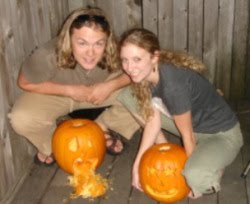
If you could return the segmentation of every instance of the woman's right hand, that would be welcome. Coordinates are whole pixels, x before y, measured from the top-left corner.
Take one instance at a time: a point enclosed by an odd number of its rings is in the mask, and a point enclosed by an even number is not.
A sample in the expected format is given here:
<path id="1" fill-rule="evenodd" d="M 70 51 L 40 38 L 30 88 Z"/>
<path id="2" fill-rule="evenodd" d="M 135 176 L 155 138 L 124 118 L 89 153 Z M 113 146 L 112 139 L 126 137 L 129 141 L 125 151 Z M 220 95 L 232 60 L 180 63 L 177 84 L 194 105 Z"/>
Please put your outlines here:
<path id="1" fill-rule="evenodd" d="M 139 174 L 139 165 L 142 157 L 145 151 L 153 145 L 156 141 L 157 136 L 160 134 L 161 130 L 161 122 L 160 111 L 154 108 L 154 112 L 152 117 L 146 122 L 143 133 L 142 138 L 140 145 L 135 161 L 133 165 L 132 174 L 132 186 L 141 191 L 143 191 L 143 190 L 140 183 Z"/>
<path id="2" fill-rule="evenodd" d="M 136 161 L 133 166 L 132 173 L 132 186 L 137 189 L 141 191 L 143 191 L 140 183 L 139 174 L 139 163 L 138 165 Z"/>

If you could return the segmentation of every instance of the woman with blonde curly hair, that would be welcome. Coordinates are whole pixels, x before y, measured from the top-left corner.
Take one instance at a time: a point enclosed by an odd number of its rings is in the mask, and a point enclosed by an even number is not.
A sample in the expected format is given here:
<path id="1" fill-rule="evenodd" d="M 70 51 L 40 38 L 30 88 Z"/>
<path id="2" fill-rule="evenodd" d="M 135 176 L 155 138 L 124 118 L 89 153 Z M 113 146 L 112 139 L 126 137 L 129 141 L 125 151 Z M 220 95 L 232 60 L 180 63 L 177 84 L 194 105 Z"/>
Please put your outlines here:
<path id="1" fill-rule="evenodd" d="M 119 64 L 116 41 L 110 24 L 107 17 L 101 9 L 97 8 L 79 8 L 71 13 L 65 21 L 57 37 L 46 43 L 35 51 L 24 63 L 21 68 L 18 78 L 18 85 L 24 91 L 20 97 L 15 103 L 9 116 L 12 127 L 19 134 L 25 137 L 37 148 L 38 152 L 34 159 L 35 163 L 49 166 L 54 163 L 51 150 L 51 138 L 56 127 L 56 122 L 58 118 L 78 109 L 101 108 L 109 107 L 95 120 L 105 132 L 108 153 L 116 155 L 122 152 L 124 143 L 119 136 L 122 134 L 129 139 L 138 127 L 129 113 L 115 100 L 119 89 L 129 84 L 130 80 L 128 76 L 122 73 Z"/>
<path id="2" fill-rule="evenodd" d="M 150 31 L 143 29 L 132 29 L 124 34 L 120 43 L 120 56 L 124 70 L 130 77 L 133 82 L 132 90 L 127 88 L 121 92 L 118 98 L 144 127 L 142 139 L 133 167 L 133 176 L 132 182 L 133 186 L 140 190 L 141 188 L 138 173 L 138 166 L 142 155 L 149 147 L 155 143 L 168 142 L 161 132 L 161 128 L 182 138 L 185 150 L 188 157 L 183 173 L 191 190 L 188 197 L 196 198 L 208 193 L 216 192 L 220 190 L 220 180 L 225 167 L 229 165 L 235 158 L 243 144 L 242 136 L 239 123 L 235 115 L 228 105 L 214 87 L 202 74 L 205 70 L 204 65 L 198 60 L 184 53 L 177 53 L 165 50 L 161 50 L 159 44 L 157 37 Z"/>

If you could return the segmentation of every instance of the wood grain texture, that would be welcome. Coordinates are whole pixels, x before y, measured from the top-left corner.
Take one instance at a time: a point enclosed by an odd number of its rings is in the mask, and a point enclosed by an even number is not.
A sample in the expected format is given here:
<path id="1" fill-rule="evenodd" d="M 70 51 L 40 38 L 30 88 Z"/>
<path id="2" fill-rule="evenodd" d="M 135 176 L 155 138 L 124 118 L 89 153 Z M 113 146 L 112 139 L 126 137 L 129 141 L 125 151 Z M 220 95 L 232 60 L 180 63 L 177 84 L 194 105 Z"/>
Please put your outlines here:
<path id="1" fill-rule="evenodd" d="M 67 177 L 68 175 L 61 170 L 54 167 L 52 169 L 32 167 L 31 175 L 24 182 L 23 188 L 20 188 L 14 200 L 18 198 L 19 204 L 29 203 L 30 199 L 32 199 L 32 204 L 62 203 L 73 204 L 119 204 L 135 204 L 139 203 L 148 204 L 161 204 L 148 197 L 143 193 L 136 190 L 131 187 L 131 170 L 135 155 L 136 155 L 140 140 L 140 133 L 138 130 L 129 142 L 129 146 L 122 155 L 114 157 L 107 155 L 104 160 L 98 171 L 102 175 L 106 175 L 109 180 L 112 181 L 112 187 L 104 198 L 101 198 L 91 201 L 87 199 L 80 198 L 73 200 L 69 199 L 69 195 L 72 190 L 67 184 Z M 218 193 L 204 196 L 196 200 L 189 199 L 187 198 L 175 204 L 233 204 L 237 203 L 242 204 L 248 204 L 250 183 L 249 182 L 250 171 L 246 179 L 242 179 L 240 175 L 248 161 L 250 161 L 249 147 L 250 137 L 250 130 L 249 126 L 250 118 L 250 112 L 245 112 L 250 110 L 250 101 L 240 101 L 236 107 L 235 111 L 236 111 L 241 123 L 245 144 L 235 160 L 231 165 L 227 167 L 221 182 L 221 191 Z M 180 139 L 172 135 L 168 135 L 168 141 L 175 143 L 180 144 Z M 36 196 L 35 192 L 39 192 Z"/>
<path id="2" fill-rule="evenodd" d="M 204 37 L 203 30 L 203 21 L 204 23 L 203 15 L 204 17 L 203 10 L 203 0 L 189 0 L 188 13 L 188 52 L 193 55 L 197 57 L 198 59 L 202 60 L 202 56 L 203 46 L 202 48 L 203 42 L 203 35 Z"/>
<path id="3" fill-rule="evenodd" d="M 218 27 L 219 25 L 218 32 L 218 51 L 217 58 L 218 56 L 217 65 L 216 80 L 215 85 L 224 92 L 225 98 L 229 98 L 231 74 L 232 68 L 232 57 L 233 35 L 233 28 L 234 16 L 231 14 L 234 13 L 235 3 L 234 5 L 235 0 L 220 0 L 219 3 L 219 8 Z"/>
<path id="4" fill-rule="evenodd" d="M 1 20 L 0 31 L 0 123 L 0 203 L 6 203 L 14 189 L 24 179 L 31 165 L 34 149 L 24 138 L 17 135 L 10 127 L 7 115 L 21 91 L 16 85 L 16 81 L 21 64 L 32 52 L 38 46 L 55 36 L 60 28 L 63 22 L 70 12 L 79 7 L 94 6 L 100 7 L 105 11 L 112 22 L 114 30 L 118 38 L 125 30 L 136 27 L 145 27 L 158 35 L 162 47 L 164 48 L 188 52 L 203 60 L 208 69 L 207 77 L 216 87 L 221 89 L 227 99 L 235 100 L 250 99 L 250 23 L 249 18 L 250 6 L 249 0 L 132 0 L 39 0 L 35 1 L 31 0 L 1 0 L 0 5 L 0 16 Z M 248 148 L 243 148 L 243 163 L 238 165 L 245 166 L 249 158 Z M 131 190 L 130 195 L 135 195 L 139 201 L 141 195 Z M 217 200 L 217 196 L 207 198 L 207 203 Z M 249 177 L 245 181 L 245 185 L 249 185 Z M 224 202 L 224 198 L 218 198 Z M 189 201 L 195 203 L 200 201 Z M 248 197 L 250 193 L 247 189 Z M 242 186 L 242 183 L 236 185 Z"/>
<path id="5" fill-rule="evenodd" d="M 0 160 L 0 203 L 5 203 L 11 198 L 11 194 L 26 175 L 32 161 L 32 157 L 34 153 L 34 149 L 24 138 L 19 136 L 11 129 L 7 115 L 11 109 L 12 106 L 21 91 L 16 85 L 16 81 L 20 67 L 23 62 L 37 46 L 50 39 L 54 36 L 65 17 L 68 13 L 68 1 L 65 0 L 52 2 L 47 0 L 41 0 L 33 1 L 29 0 L 25 1 L 15 0 L 11 1 L 5 0 L 0 1 L 0 16 L 1 20 L 0 29 L 0 92 L 1 96 L 0 101 L 0 118 L 0 151 L 1 155 Z M 52 13 L 57 9 L 57 13 Z M 51 25 L 51 19 L 53 22 Z"/>
<path id="6" fill-rule="evenodd" d="M 247 73 L 246 68 L 247 53 L 247 49 L 248 31 L 245 29 L 248 27 L 249 23 L 249 1 L 247 0 L 238 0 L 236 1 L 235 2 L 235 15 L 234 22 L 233 41 L 232 62 L 232 75 L 230 91 L 230 99 L 235 100 L 239 98 L 244 95 L 246 87 L 245 86 L 245 77 Z"/>
<path id="7" fill-rule="evenodd" d="M 215 79 L 217 66 L 217 61 L 218 41 L 218 25 L 219 5 L 219 0 L 204 0 L 204 21 L 203 28 L 204 26 L 203 47 L 203 61 L 206 66 L 208 71 L 206 76 L 209 80 L 211 83 L 215 83 Z"/>

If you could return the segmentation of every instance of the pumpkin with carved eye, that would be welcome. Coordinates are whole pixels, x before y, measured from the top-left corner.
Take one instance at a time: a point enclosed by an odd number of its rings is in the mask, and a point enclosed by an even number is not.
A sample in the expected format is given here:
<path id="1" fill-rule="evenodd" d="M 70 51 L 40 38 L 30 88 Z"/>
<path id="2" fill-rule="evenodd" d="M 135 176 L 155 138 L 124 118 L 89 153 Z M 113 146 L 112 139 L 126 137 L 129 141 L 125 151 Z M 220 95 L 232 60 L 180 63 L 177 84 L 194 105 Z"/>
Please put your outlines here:
<path id="1" fill-rule="evenodd" d="M 105 139 L 104 134 L 101 128 L 93 121 L 86 119 L 70 119 L 60 124 L 55 131 L 53 137 L 52 144 L 52 148 L 55 159 L 60 167 L 65 171 L 71 174 L 68 178 L 69 178 L 69 185 L 73 187 L 75 191 L 71 194 L 71 198 L 76 198 L 80 196 L 84 198 L 95 198 L 101 196 L 105 194 L 108 188 L 108 180 L 104 178 L 99 174 L 96 174 L 95 170 L 103 161 L 106 150 Z"/>
<path id="2" fill-rule="evenodd" d="M 105 139 L 104 134 L 102 130 L 97 123 L 88 119 L 71 119 L 64 122 L 58 126 L 54 133 L 52 142 L 52 146 L 53 154 L 58 165 L 65 171 L 71 174 L 75 173 L 74 172 L 74 165 L 76 160 L 79 159 L 89 161 L 91 160 L 94 168 L 97 168 L 103 161 L 106 150 Z"/>
<path id="3" fill-rule="evenodd" d="M 185 179 L 181 173 L 184 167 L 187 158 L 186 154 L 184 150 L 181 146 L 175 144 L 167 143 L 155 145 L 148 149 L 143 155 L 140 162 L 139 169 L 139 173 L 140 181 L 142 188 L 147 195 L 152 198 L 158 201 L 165 203 L 170 203 L 177 202 L 185 198 L 188 194 L 190 190 L 186 183 Z"/>

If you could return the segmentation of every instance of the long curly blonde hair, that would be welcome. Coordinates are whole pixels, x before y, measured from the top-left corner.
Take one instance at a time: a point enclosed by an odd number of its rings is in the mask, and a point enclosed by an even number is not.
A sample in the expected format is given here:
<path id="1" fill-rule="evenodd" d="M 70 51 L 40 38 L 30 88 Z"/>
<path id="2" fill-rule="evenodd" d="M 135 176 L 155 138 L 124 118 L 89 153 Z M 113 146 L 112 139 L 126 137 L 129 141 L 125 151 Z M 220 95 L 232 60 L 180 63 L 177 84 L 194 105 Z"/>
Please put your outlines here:
<path id="1" fill-rule="evenodd" d="M 102 32 L 106 33 L 108 37 L 107 41 L 106 46 L 102 60 L 99 62 L 99 66 L 104 69 L 108 69 L 111 72 L 116 70 L 120 67 L 118 54 L 117 49 L 117 44 L 115 36 L 111 26 L 110 22 L 104 12 L 104 11 L 99 8 L 80 8 L 75 10 L 68 16 L 63 25 L 58 35 L 57 48 L 56 47 L 57 59 L 57 66 L 61 68 L 68 68 L 73 69 L 77 63 L 74 57 L 72 52 L 71 41 L 70 39 L 74 29 L 79 29 L 84 26 L 92 28 L 99 28 Z M 96 20 L 96 17 L 102 18 L 104 25 L 100 21 Z M 87 19 L 82 18 L 82 21 L 80 17 L 86 15 L 90 17 Z"/>
<path id="2" fill-rule="evenodd" d="M 135 45 L 147 51 L 153 55 L 157 50 L 160 53 L 159 58 L 159 63 L 169 63 L 174 65 L 180 68 L 188 68 L 194 70 L 199 73 L 203 75 L 206 70 L 204 64 L 199 60 L 188 54 L 183 52 L 176 52 L 168 50 L 161 50 L 160 48 L 159 41 L 156 35 L 150 31 L 142 28 L 136 28 L 128 31 L 123 34 L 119 46 L 120 49 L 127 43 Z M 144 119 L 148 120 L 152 116 L 153 112 L 151 101 L 152 97 L 151 92 L 151 86 L 153 85 L 146 81 L 143 81 L 139 83 L 132 83 L 132 89 L 133 95 L 137 98 L 137 102 L 141 113 Z"/>

